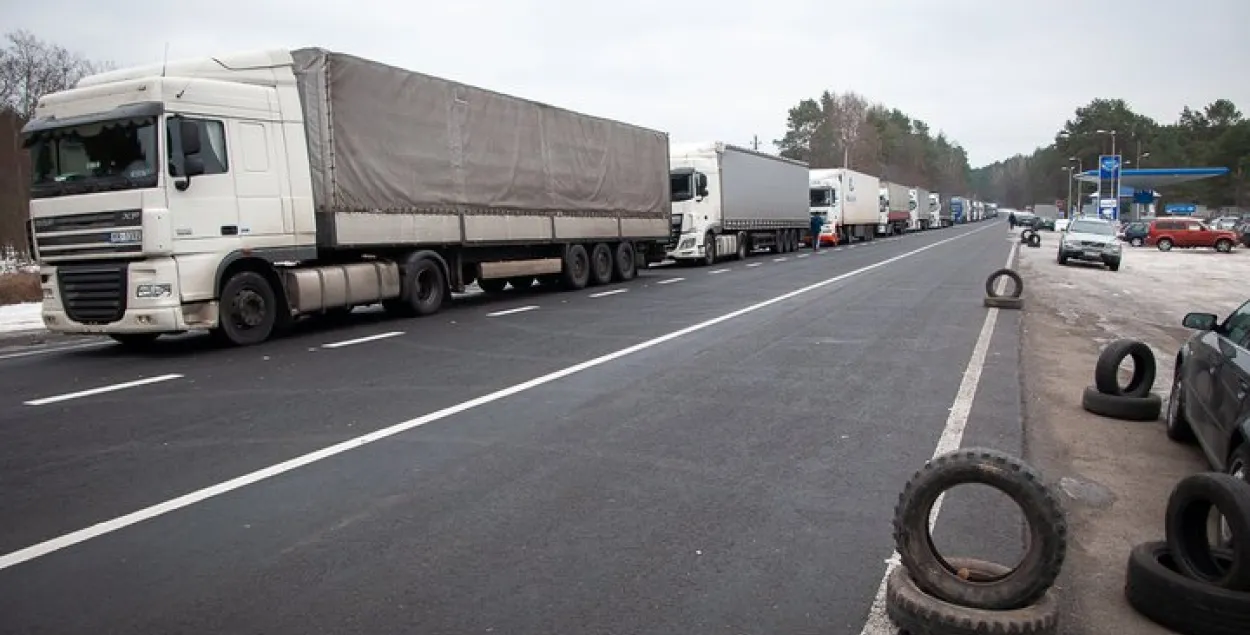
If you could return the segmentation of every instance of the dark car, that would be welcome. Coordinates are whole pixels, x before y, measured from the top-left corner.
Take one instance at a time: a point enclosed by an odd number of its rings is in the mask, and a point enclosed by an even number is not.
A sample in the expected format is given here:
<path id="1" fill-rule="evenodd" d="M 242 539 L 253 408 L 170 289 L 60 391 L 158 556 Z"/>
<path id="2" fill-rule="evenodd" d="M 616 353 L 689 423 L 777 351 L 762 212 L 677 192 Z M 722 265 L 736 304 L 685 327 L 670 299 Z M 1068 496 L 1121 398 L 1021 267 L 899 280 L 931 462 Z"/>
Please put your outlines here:
<path id="1" fill-rule="evenodd" d="M 1126 225 L 1122 231 L 1121 239 L 1126 242 L 1135 247 L 1139 247 L 1143 245 L 1149 233 L 1150 224 L 1147 222 L 1131 222 Z"/>
<path id="2" fill-rule="evenodd" d="M 1189 313 L 1183 320 L 1184 326 L 1197 330 L 1182 346 L 1177 356 L 1173 382 L 1166 417 L 1167 436 L 1176 441 L 1196 440 L 1212 468 L 1250 481 L 1250 302 L 1246 302 L 1221 322 L 1215 314 Z"/>

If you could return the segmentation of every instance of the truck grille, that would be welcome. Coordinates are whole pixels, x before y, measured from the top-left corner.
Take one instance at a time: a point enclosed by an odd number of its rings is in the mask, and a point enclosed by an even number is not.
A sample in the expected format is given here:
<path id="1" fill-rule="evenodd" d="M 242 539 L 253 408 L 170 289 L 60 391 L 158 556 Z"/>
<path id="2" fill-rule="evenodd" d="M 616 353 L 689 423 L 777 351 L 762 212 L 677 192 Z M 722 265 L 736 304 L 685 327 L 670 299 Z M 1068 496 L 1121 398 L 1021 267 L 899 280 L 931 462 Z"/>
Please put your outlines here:
<path id="1" fill-rule="evenodd" d="M 38 218 L 33 221 L 33 236 L 40 260 L 49 263 L 101 259 L 115 259 L 119 257 L 138 257 L 142 255 L 142 212 L 137 209 L 120 210 Z"/>
<path id="2" fill-rule="evenodd" d="M 85 324 L 109 324 L 121 319 L 126 309 L 127 289 L 127 263 L 100 263 L 98 264 L 64 265 L 58 266 L 57 273 L 60 295 L 67 314 L 73 321 Z"/>

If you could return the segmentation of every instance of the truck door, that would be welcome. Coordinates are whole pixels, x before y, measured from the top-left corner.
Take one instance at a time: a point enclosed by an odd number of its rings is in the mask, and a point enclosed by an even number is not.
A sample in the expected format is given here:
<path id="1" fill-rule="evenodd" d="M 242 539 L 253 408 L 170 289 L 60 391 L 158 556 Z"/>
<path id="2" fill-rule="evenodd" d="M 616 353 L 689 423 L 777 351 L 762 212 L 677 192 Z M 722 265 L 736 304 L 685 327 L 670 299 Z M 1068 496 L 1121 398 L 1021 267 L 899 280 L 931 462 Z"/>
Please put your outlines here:
<path id="1" fill-rule="evenodd" d="M 170 217 L 175 239 L 180 242 L 195 241 L 193 245 L 178 248 L 177 252 L 202 252 L 233 249 L 237 239 L 239 219 L 235 183 L 232 172 L 231 151 L 224 120 L 210 117 L 170 117 L 168 121 L 166 138 L 168 151 L 170 178 L 167 182 Z M 180 122 L 188 122 L 198 128 L 200 136 L 200 152 L 195 155 L 203 163 L 204 172 L 185 180 L 181 137 L 179 133 Z"/>
<path id="2" fill-rule="evenodd" d="M 273 128 L 266 122 L 256 121 L 234 121 L 230 129 L 237 165 L 233 173 L 238 200 L 239 232 L 241 236 L 283 235 L 292 231 L 293 211 L 289 208 L 290 200 L 281 197 L 281 186 L 275 167 L 282 163 L 278 157 Z M 284 210 L 284 201 L 288 207 Z"/>

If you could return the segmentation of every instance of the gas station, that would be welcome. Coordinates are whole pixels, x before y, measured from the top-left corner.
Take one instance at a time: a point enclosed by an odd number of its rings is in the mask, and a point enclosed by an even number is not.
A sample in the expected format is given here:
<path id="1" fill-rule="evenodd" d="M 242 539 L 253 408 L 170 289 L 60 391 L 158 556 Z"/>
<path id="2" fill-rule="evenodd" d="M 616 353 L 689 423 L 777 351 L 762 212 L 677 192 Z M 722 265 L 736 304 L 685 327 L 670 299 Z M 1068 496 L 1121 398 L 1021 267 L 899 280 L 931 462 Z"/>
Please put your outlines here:
<path id="1" fill-rule="evenodd" d="M 1094 183 L 1098 188 L 1093 194 L 1085 193 L 1074 198 L 1081 200 L 1088 196 L 1092 199 L 1099 216 L 1119 221 L 1120 200 L 1128 198 L 1133 201 L 1131 220 L 1155 216 L 1154 203 L 1160 198 L 1159 189 L 1183 183 L 1218 177 L 1229 173 L 1229 169 L 1222 167 L 1182 168 L 1149 168 L 1121 169 L 1121 157 L 1117 155 L 1104 155 L 1099 157 L 1099 169 L 1078 173 L 1075 178 L 1079 186 L 1085 183 Z M 1196 209 L 1194 205 L 1167 205 L 1168 213 L 1193 214 Z M 1118 197 L 1108 196 L 1111 191 L 1118 191 Z M 1083 212 L 1086 207 L 1082 204 L 1079 211 Z"/>

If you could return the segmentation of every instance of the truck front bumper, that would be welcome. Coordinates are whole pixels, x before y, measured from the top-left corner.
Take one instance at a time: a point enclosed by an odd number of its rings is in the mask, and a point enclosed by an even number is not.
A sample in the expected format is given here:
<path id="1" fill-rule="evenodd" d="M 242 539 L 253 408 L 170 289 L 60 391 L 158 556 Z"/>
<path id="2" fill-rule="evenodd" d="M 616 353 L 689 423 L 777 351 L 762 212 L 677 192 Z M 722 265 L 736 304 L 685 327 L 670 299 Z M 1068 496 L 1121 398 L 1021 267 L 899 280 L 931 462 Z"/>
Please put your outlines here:
<path id="1" fill-rule="evenodd" d="M 130 262 L 122 268 L 80 263 L 69 265 L 45 265 L 40 271 L 43 296 L 42 318 L 46 328 L 52 332 L 90 334 L 176 333 L 215 326 L 217 321 L 217 303 L 212 301 L 183 304 L 180 299 L 176 261 L 170 259 Z"/>
<path id="2" fill-rule="evenodd" d="M 675 248 L 669 250 L 666 254 L 668 258 L 676 260 L 697 259 L 705 257 L 704 246 L 697 244 L 698 240 L 695 236 L 682 236 Z"/>

